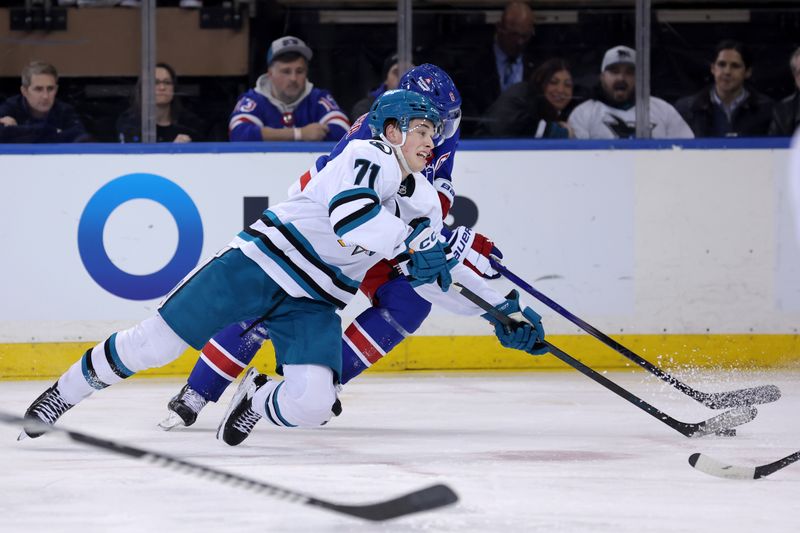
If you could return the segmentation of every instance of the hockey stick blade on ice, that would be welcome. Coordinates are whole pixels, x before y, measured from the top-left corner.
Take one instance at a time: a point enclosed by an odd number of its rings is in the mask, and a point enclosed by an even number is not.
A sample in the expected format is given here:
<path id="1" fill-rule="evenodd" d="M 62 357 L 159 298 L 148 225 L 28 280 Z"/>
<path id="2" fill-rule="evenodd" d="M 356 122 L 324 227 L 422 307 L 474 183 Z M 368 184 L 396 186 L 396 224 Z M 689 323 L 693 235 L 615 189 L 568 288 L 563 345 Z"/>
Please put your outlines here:
<path id="1" fill-rule="evenodd" d="M 702 392 L 684 383 L 664 370 L 646 360 L 628 348 L 572 313 L 530 285 L 497 261 L 491 260 L 492 267 L 510 281 L 594 337 L 665 382 L 697 401 L 712 409 L 719 409 L 774 402 L 780 398 L 781 393 L 778 387 L 774 385 L 766 385 L 731 391 L 711 393 Z"/>
<path id="2" fill-rule="evenodd" d="M 753 467 L 749 467 L 730 465 L 717 460 L 701 453 L 694 453 L 689 458 L 689 464 L 696 469 L 710 475 L 723 478 L 740 480 L 755 479 L 759 479 L 767 476 L 799 460 L 800 460 L 800 450 L 783 458 L 769 464 Z"/>
<path id="3" fill-rule="evenodd" d="M 583 374 L 687 437 L 698 437 L 730 429 L 751 421 L 757 414 L 757 409 L 749 405 L 741 406 L 722 413 L 707 420 L 697 423 L 688 423 L 679 421 L 664 413 L 637 396 L 571 356 L 551 343 L 543 342 L 554 356 Z M 465 297 L 496 318 L 505 325 L 513 325 L 515 321 L 495 308 L 476 294 L 459 283 L 454 282 L 453 286 Z"/>
<path id="4" fill-rule="evenodd" d="M 63 436 L 75 442 L 185 473 L 291 502 L 320 508 L 337 513 L 373 521 L 384 521 L 420 512 L 436 509 L 457 502 L 459 497 L 447 485 L 439 484 L 411 492 L 394 499 L 369 504 L 357 505 L 340 504 L 318 498 L 296 491 L 173 457 L 165 454 L 127 445 L 114 441 L 91 436 L 84 433 L 48 425 L 6 413 L 0 412 L 0 421 L 9 424 L 24 428 Z"/>

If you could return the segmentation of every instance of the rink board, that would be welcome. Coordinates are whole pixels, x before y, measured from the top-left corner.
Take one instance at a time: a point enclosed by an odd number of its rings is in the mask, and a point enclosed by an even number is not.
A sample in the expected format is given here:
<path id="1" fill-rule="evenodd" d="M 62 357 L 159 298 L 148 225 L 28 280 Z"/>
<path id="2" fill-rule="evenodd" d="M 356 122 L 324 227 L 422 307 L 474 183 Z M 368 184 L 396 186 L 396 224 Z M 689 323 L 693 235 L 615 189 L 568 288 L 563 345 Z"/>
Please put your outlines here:
<path id="1" fill-rule="evenodd" d="M 786 141 L 730 141 L 604 145 L 600 143 L 463 142 L 455 166 L 457 198 L 450 224 L 469 224 L 498 241 L 510 269 L 567 309 L 653 361 L 681 365 L 750 367 L 784 365 L 800 360 L 798 329 L 800 319 L 800 251 L 785 193 Z M 7 252 L 0 278 L 0 377 L 55 376 L 90 345 L 152 314 L 163 296 L 189 269 L 227 244 L 255 206 L 273 205 L 285 198 L 287 188 L 329 145 L 278 143 L 265 150 L 264 145 L 122 146 L 0 147 L 0 248 Z M 562 368 L 553 357 L 533 358 L 502 350 L 481 318 L 453 315 L 436 307 L 415 338 L 400 346 L 378 369 Z M 624 368 L 625 358 L 601 350 L 597 341 L 581 335 L 576 327 L 529 296 L 526 301 L 542 314 L 547 333 L 578 357 L 599 368 Z M 360 295 L 342 315 L 346 324 L 368 304 Z M 192 364 L 192 355 L 162 370 L 169 374 L 184 374 Z M 491 282 L 503 294 L 513 286 L 505 280 Z M 139 184 L 155 182 L 157 192 Z"/>
<path id="2" fill-rule="evenodd" d="M 800 337 L 792 335 L 624 335 L 615 339 L 652 363 L 670 371 L 690 372 L 700 368 L 746 371 L 757 369 L 799 367 Z M 482 336 L 432 337 L 410 337 L 367 371 L 386 372 L 439 370 L 516 370 L 561 371 L 570 368 L 552 356 L 531 356 L 502 348 L 494 337 Z M 57 377 L 80 357 L 93 343 L 0 344 L 0 379 L 37 379 Z M 594 339 L 584 336 L 554 335 L 549 337 L 550 342 L 598 370 L 634 369 L 637 365 Z M 147 371 L 141 375 L 180 377 L 187 376 L 197 360 L 198 352 L 189 348 L 180 358 L 165 366 Z M 271 343 L 266 343 L 251 363 L 263 370 L 271 371 L 276 363 Z"/>

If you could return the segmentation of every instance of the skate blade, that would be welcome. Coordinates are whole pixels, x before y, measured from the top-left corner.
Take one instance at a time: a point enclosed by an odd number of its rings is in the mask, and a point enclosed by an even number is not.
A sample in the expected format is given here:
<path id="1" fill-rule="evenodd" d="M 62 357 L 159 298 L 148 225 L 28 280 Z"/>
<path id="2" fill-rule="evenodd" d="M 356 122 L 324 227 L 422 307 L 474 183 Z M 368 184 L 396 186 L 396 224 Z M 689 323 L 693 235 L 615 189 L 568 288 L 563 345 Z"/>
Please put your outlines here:
<path id="1" fill-rule="evenodd" d="M 23 430 L 24 431 L 21 431 L 17 438 L 17 442 L 22 441 L 30 438 L 28 434 Z"/>
<path id="2" fill-rule="evenodd" d="M 167 417 L 158 423 L 158 427 L 165 431 L 169 431 L 177 427 L 186 427 L 182 419 L 177 413 L 170 411 Z"/>

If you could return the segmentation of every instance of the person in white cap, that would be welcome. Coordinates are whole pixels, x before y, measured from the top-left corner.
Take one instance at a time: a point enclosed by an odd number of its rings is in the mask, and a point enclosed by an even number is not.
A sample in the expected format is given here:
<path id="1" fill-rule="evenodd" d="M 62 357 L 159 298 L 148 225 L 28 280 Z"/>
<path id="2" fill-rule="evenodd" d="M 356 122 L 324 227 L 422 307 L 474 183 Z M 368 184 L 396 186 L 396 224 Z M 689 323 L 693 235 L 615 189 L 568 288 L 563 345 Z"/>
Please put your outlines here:
<path id="1" fill-rule="evenodd" d="M 595 139 L 634 138 L 636 130 L 635 97 L 635 51 L 629 47 L 620 45 L 609 49 L 604 55 L 601 67 L 600 84 L 596 89 L 594 97 L 577 106 L 569 116 L 568 123 L 577 139 Z M 693 132 L 673 106 L 658 97 L 650 97 L 650 129 L 652 138 L 694 138 Z"/>
<path id="2" fill-rule="evenodd" d="M 350 129 L 350 122 L 329 91 L 315 87 L 307 78 L 308 64 L 313 55 L 312 50 L 299 38 L 292 36 L 284 36 L 272 42 L 267 55 L 268 71 L 259 77 L 254 88 L 249 90 L 240 97 L 229 119 L 229 137 L 231 141 L 339 141 Z"/>

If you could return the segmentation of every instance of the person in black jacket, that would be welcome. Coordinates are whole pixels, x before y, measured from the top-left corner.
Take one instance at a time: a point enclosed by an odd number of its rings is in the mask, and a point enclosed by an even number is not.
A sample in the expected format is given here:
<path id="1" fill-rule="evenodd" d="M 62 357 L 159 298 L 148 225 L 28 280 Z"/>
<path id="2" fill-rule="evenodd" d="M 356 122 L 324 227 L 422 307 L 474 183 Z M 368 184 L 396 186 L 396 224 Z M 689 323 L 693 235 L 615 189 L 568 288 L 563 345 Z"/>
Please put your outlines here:
<path id="1" fill-rule="evenodd" d="M 200 118 L 183 108 L 174 90 L 177 85 L 177 77 L 174 69 L 166 63 L 157 63 L 155 72 L 156 142 L 168 142 L 181 143 L 196 142 L 205 140 L 204 125 Z M 120 116 L 117 122 L 117 131 L 121 143 L 141 142 L 140 84 L 137 85 L 133 100 L 133 105 Z"/>
<path id="2" fill-rule="evenodd" d="M 8 98 L 0 107 L 0 142 L 35 143 L 65 143 L 87 141 L 89 137 L 78 115 L 72 106 L 57 100 L 58 84 L 58 73 L 54 66 L 46 63 L 35 61 L 28 64 L 23 70 L 21 75 L 22 81 L 20 89 L 21 94 Z"/>
<path id="3" fill-rule="evenodd" d="M 492 105 L 484 116 L 479 126 L 477 134 L 482 136 L 499 137 L 566 138 L 572 136 L 566 121 L 569 114 L 575 105 L 573 98 L 573 81 L 568 64 L 563 59 L 553 58 L 545 62 L 536 69 L 528 80 L 511 86 Z"/>
<path id="4" fill-rule="evenodd" d="M 773 112 L 772 121 L 768 130 L 768 134 L 772 136 L 784 136 L 791 137 L 800 125 L 800 48 L 797 48 L 792 55 L 790 61 L 790 67 L 796 86 L 794 93 L 775 105 Z"/>
<path id="5" fill-rule="evenodd" d="M 472 35 L 467 36 L 470 42 L 464 49 L 470 51 L 440 61 L 451 75 L 462 96 L 462 130 L 467 137 L 473 134 L 480 119 L 492 103 L 497 100 L 501 93 L 513 85 L 528 80 L 535 67 L 535 63 L 530 43 L 534 34 L 534 14 L 529 5 L 518 0 L 512 0 L 505 6 L 501 19 L 497 22 L 492 40 L 481 43 L 475 43 L 476 37 Z"/>
<path id="6" fill-rule="evenodd" d="M 711 68 L 714 83 L 695 94 L 681 99 L 676 104 L 676 108 L 692 129 L 696 137 L 749 137 L 766 135 L 770 123 L 773 105 L 772 99 L 745 84 L 752 74 L 752 60 L 749 52 L 742 43 L 732 40 L 724 40 L 717 45 Z"/>

